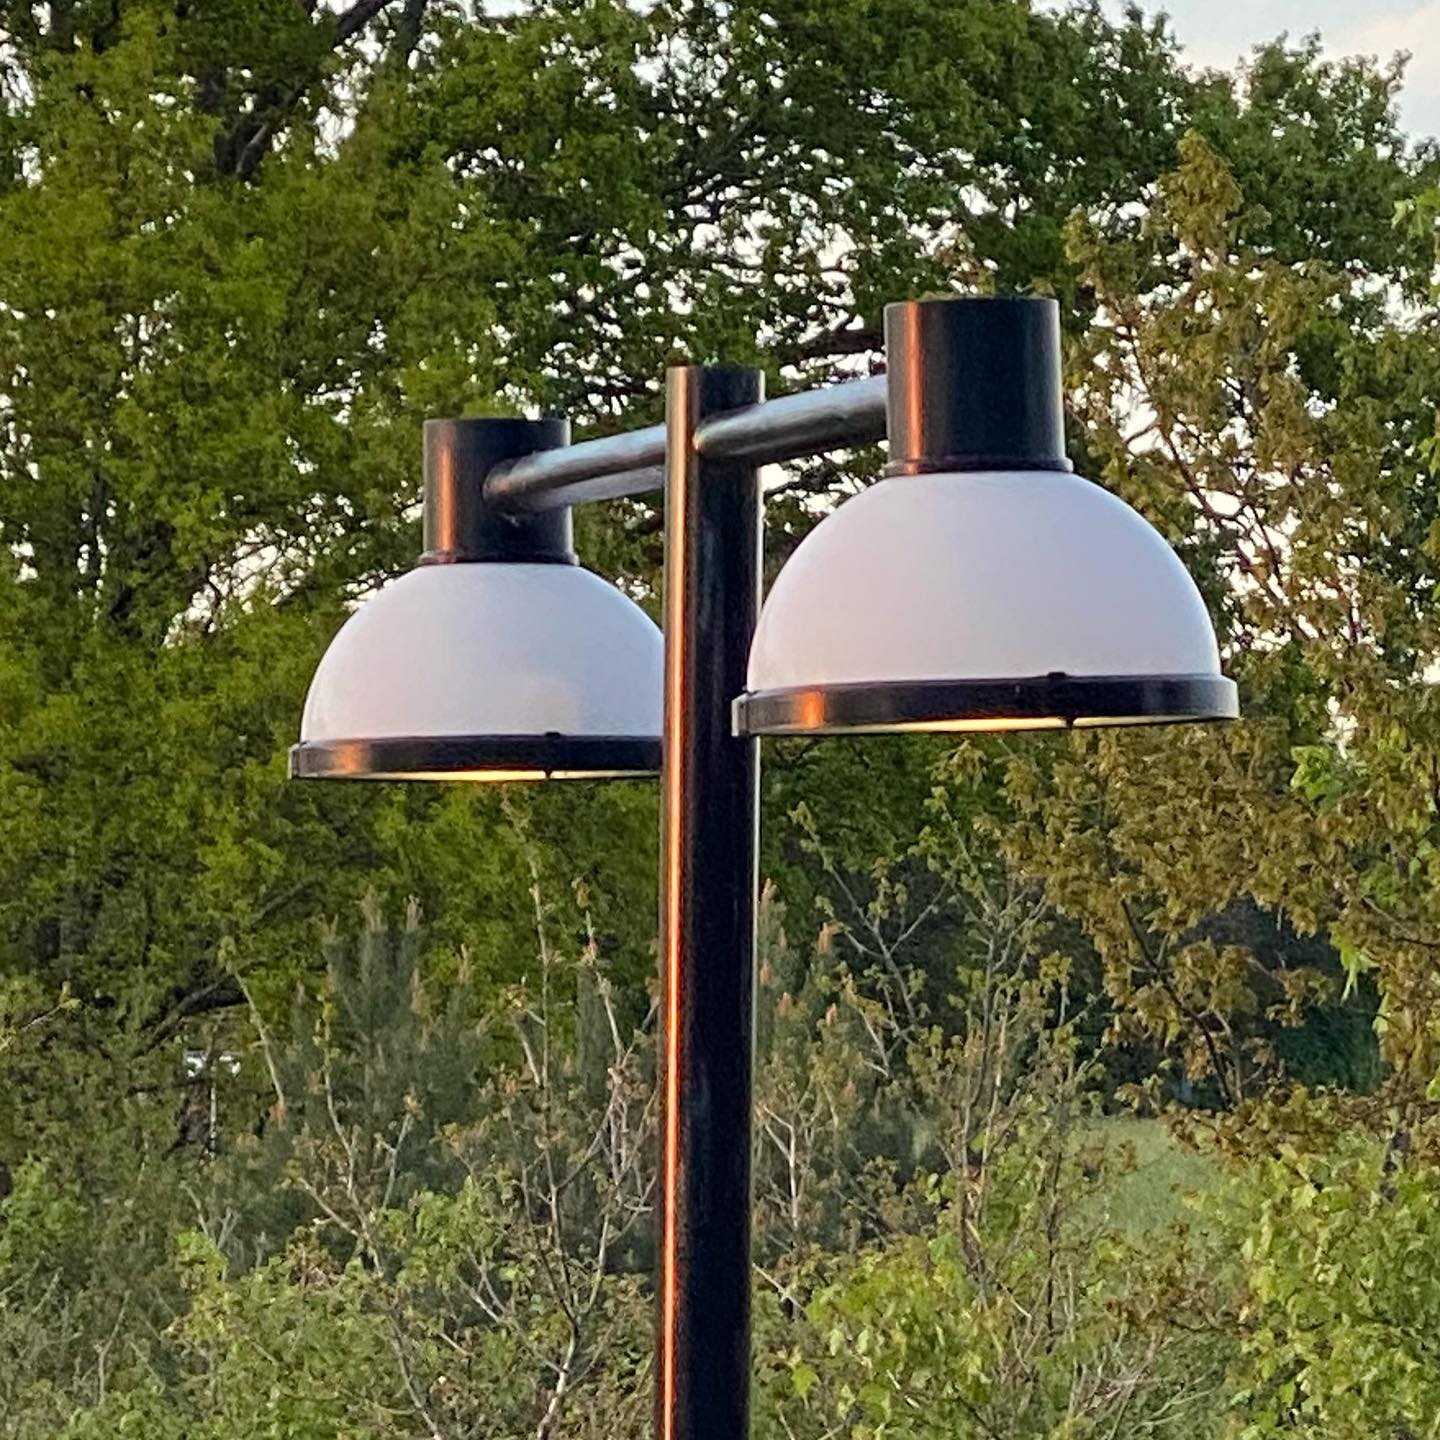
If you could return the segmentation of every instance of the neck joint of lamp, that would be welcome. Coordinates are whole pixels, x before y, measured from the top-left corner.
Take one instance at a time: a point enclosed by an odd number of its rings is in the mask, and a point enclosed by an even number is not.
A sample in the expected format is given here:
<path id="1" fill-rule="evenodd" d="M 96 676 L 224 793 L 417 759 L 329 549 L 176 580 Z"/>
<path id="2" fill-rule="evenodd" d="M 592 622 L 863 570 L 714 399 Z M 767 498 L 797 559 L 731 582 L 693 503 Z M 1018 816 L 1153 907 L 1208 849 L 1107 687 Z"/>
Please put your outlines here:
<path id="1" fill-rule="evenodd" d="M 1059 312 L 1055 300 L 1035 297 L 948 297 L 890 304 L 885 310 L 889 474 L 908 475 L 946 471 L 1071 470 L 1065 451 Z"/>
<path id="2" fill-rule="evenodd" d="M 499 509 L 485 502 L 484 487 L 488 473 L 499 465 L 543 449 L 561 448 L 569 443 L 569 422 L 561 418 L 543 419 L 481 418 L 429 420 L 424 427 L 424 550 L 419 560 L 422 565 L 489 562 L 575 564 L 571 510 L 567 506 L 529 513 Z"/>

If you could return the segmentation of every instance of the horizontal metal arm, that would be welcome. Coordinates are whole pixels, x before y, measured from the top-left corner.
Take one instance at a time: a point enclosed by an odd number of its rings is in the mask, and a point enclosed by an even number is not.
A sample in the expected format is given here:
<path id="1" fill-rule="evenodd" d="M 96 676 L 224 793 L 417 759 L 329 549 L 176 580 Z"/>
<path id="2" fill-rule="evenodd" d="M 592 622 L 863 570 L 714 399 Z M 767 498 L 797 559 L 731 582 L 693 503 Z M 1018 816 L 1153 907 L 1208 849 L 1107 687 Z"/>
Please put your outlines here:
<path id="1" fill-rule="evenodd" d="M 876 442 L 886 438 L 886 378 L 882 375 L 788 395 L 709 418 L 698 427 L 694 441 L 699 454 L 706 459 L 744 460 L 759 465 L 782 462 L 849 446 Z"/>
<path id="2" fill-rule="evenodd" d="M 789 395 L 715 416 L 702 422 L 695 434 L 696 449 L 704 458 L 745 460 L 757 465 L 777 463 L 840 448 L 880 441 L 886 437 L 886 378 L 882 375 Z M 496 468 L 487 478 L 484 497 L 493 504 L 529 511 L 646 493 L 663 488 L 666 427 L 659 425 L 615 436 L 587 441 L 565 448 L 540 451 Z"/>
<path id="3" fill-rule="evenodd" d="M 663 487 L 666 427 L 662 424 L 626 433 L 587 441 L 561 448 L 542 450 L 491 470 L 485 482 L 485 500 L 490 503 L 514 509 L 537 510 L 642 493 Z"/>

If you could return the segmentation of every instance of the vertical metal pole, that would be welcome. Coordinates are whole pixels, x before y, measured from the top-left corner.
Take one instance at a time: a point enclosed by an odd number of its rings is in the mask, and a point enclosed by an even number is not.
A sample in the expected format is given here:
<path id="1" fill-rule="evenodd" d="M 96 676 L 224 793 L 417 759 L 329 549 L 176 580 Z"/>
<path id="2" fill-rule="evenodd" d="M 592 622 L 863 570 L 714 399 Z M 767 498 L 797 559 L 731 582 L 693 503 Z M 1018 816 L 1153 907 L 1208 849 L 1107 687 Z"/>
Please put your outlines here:
<path id="1" fill-rule="evenodd" d="M 693 436 L 702 417 L 763 399 L 762 372 L 735 368 L 686 367 L 669 370 L 667 381 L 665 624 L 666 646 L 661 886 L 662 1106 L 656 1425 L 659 1440 L 744 1440 L 748 1432 L 750 1297 L 750 1145 L 758 798 L 758 746 L 732 735 L 731 702 L 743 691 L 749 647 L 759 609 L 761 520 L 759 468 L 744 461 L 701 460 Z"/>

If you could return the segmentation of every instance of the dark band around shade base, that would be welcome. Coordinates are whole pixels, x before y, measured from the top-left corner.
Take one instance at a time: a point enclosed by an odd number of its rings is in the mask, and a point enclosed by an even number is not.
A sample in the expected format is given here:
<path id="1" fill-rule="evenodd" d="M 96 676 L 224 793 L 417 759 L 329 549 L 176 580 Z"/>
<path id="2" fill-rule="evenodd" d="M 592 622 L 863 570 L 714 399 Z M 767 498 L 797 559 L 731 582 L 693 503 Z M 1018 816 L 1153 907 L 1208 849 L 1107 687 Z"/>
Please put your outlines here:
<path id="1" fill-rule="evenodd" d="M 489 771 L 496 778 L 645 778 L 660 772 L 661 745 L 658 737 L 628 736 L 569 736 L 553 734 L 540 736 L 491 736 L 390 737 L 381 739 L 342 739 L 302 742 L 290 750 L 291 779 L 456 779 L 485 780 Z"/>
<path id="2" fill-rule="evenodd" d="M 736 735 L 766 735 L 965 730 L 998 730 L 1053 726 L 1057 728 L 1175 723 L 1238 718 L 1238 699 L 1234 681 L 1215 675 L 1080 677 L 1059 673 L 1030 678 L 840 684 L 753 692 L 740 697 L 734 704 L 734 727 Z"/>

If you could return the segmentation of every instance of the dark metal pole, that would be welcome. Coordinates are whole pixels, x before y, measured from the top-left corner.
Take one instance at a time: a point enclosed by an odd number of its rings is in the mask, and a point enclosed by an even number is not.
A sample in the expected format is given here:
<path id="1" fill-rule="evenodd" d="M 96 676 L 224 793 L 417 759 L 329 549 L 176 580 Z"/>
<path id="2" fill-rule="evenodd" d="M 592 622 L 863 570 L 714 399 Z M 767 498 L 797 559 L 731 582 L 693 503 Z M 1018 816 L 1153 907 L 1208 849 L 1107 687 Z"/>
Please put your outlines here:
<path id="1" fill-rule="evenodd" d="M 661 954 L 662 984 L 662 1095 L 656 1421 L 658 1440 L 744 1440 L 747 1434 L 750 1363 L 750 1154 L 753 985 L 758 813 L 757 742 L 732 736 L 731 706 L 744 687 L 749 646 L 759 611 L 761 496 L 758 468 L 750 461 L 703 459 L 694 442 L 703 417 L 760 401 L 764 376 L 751 369 L 684 367 L 667 375 L 667 430 L 665 606 L 666 655 L 662 819 Z"/>

